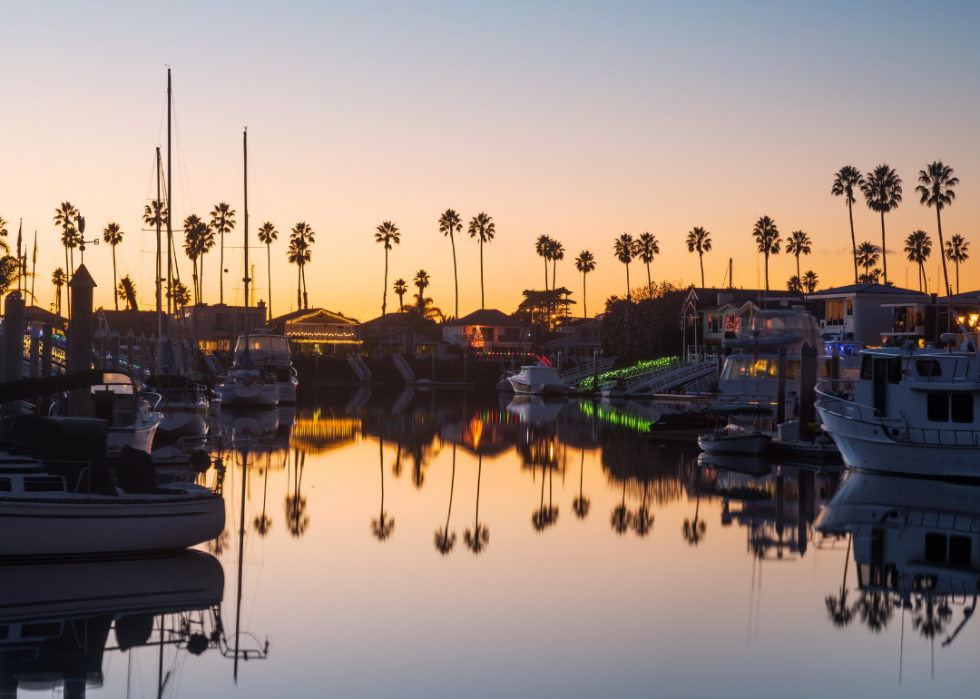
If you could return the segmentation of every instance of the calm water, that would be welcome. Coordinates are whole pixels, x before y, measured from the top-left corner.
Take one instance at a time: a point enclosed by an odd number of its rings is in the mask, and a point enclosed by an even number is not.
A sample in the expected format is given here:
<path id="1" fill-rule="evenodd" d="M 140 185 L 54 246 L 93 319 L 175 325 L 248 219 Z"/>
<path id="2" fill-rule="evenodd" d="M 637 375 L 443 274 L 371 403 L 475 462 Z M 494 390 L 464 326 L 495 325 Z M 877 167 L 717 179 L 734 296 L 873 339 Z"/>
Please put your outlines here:
<path id="1" fill-rule="evenodd" d="M 322 388 L 293 411 L 221 417 L 237 449 L 226 451 L 227 531 L 199 553 L 148 560 L 0 568 L 7 603 L 0 600 L 0 697 L 16 675 L 21 685 L 51 691 L 50 676 L 70 676 L 65 696 L 86 684 L 88 696 L 143 697 L 171 696 L 586 696 L 873 696 L 975 688 L 980 676 L 978 622 L 967 623 L 946 646 L 973 598 L 925 604 L 920 594 L 906 611 L 890 596 L 861 593 L 849 538 L 820 535 L 812 524 L 840 484 L 841 473 L 751 462 L 699 465 L 697 455 L 651 445 L 642 433 L 658 409 L 637 404 L 613 406 L 407 390 L 402 395 Z M 105 590 L 98 602 L 79 602 L 78 590 Z M 10 623 L 14 596 L 20 612 Z"/>

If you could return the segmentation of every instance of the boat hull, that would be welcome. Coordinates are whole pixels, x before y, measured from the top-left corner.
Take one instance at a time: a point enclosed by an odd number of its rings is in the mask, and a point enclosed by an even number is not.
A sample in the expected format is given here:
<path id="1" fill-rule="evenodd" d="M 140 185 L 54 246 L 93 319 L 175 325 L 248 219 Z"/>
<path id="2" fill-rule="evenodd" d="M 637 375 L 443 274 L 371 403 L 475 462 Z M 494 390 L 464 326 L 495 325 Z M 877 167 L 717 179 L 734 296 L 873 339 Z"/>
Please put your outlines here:
<path id="1" fill-rule="evenodd" d="M 239 384 L 231 386 L 220 386 L 215 389 L 219 396 L 224 409 L 257 408 L 273 408 L 279 403 L 279 385 L 256 385 L 246 386 Z"/>
<path id="2" fill-rule="evenodd" d="M 714 454 L 733 454 L 758 455 L 766 452 L 773 438 L 769 435 L 754 434 L 752 435 L 736 435 L 713 438 L 713 435 L 703 435 L 698 438 L 698 444 L 702 451 Z"/>
<path id="3" fill-rule="evenodd" d="M 169 436 L 198 436 L 207 433 L 207 426 L 208 404 L 195 404 L 188 405 L 172 404 L 160 406 L 159 410 L 163 413 L 164 417 L 158 429 L 160 433 Z"/>
<path id="4" fill-rule="evenodd" d="M 106 439 L 106 450 L 109 455 L 118 453 L 125 445 L 150 454 L 155 434 L 163 421 L 163 415 L 159 415 L 140 425 L 127 427 L 109 427 Z"/>
<path id="5" fill-rule="evenodd" d="M 563 384 L 537 383 L 526 383 L 510 378 L 509 382 L 514 392 L 518 394 L 537 395 L 560 395 L 567 394 L 568 390 L 568 386 Z"/>

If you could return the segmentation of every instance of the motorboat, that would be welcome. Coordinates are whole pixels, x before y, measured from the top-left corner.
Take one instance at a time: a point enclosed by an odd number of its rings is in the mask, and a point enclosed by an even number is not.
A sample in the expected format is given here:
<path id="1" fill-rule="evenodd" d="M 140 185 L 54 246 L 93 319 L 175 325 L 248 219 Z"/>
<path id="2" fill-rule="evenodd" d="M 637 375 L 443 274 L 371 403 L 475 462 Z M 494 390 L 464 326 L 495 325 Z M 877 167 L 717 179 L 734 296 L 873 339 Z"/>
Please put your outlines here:
<path id="1" fill-rule="evenodd" d="M 518 372 L 507 371 L 501 375 L 497 383 L 496 387 L 499 392 L 512 393 L 514 390 L 510 382 L 510 378 Z"/>
<path id="2" fill-rule="evenodd" d="M 166 436 L 175 437 L 202 435 L 207 433 L 210 404 L 206 387 L 178 374 L 152 374 L 145 383 L 147 389 L 160 395 L 161 399 L 156 409 L 165 416 L 159 427 L 158 432 Z"/>
<path id="3" fill-rule="evenodd" d="M 242 367 L 261 368 L 268 374 L 274 376 L 279 386 L 279 404 L 295 404 L 298 383 L 297 372 L 292 365 L 288 338 L 281 335 L 264 334 L 260 330 L 258 334 L 239 337 L 236 343 L 234 365 Z"/>
<path id="4" fill-rule="evenodd" d="M 763 406 L 746 406 L 728 405 L 704 409 L 703 413 L 727 418 L 727 424 L 720 430 L 703 434 L 698 437 L 698 444 L 702 451 L 710 453 L 756 455 L 765 453 L 772 441 L 772 413 L 770 408 Z"/>
<path id="5" fill-rule="evenodd" d="M 506 405 L 507 412 L 517 417 L 522 423 L 539 424 L 553 424 L 568 402 L 567 398 L 556 396 L 528 395 L 512 395 Z M 502 397 L 501 402 L 506 401 L 507 397 Z"/>
<path id="6" fill-rule="evenodd" d="M 6 447 L 0 453 L 0 521 L 6 534 L 0 541 L 0 557 L 69 556 L 163 551 L 190 547 L 213 539 L 223 531 L 225 519 L 224 501 L 220 491 L 220 479 L 216 479 L 216 490 L 196 483 L 182 482 L 158 485 L 153 460 L 147 453 L 126 446 L 112 459 L 107 453 L 108 423 L 98 418 L 52 418 L 14 414 L 0 423 L 0 439 Z"/>
<path id="7" fill-rule="evenodd" d="M 854 381 L 818 382 L 816 407 L 820 421 L 838 447 L 846 465 L 851 468 L 872 471 L 917 474 L 948 478 L 980 476 L 980 411 L 976 408 L 980 389 L 980 359 L 974 352 L 915 347 L 910 341 L 905 349 L 896 347 L 863 350 L 860 376 Z M 956 336 L 949 333 L 942 340 L 953 342 Z"/>
<path id="8" fill-rule="evenodd" d="M 547 394 L 566 394 L 570 387 L 563 381 L 554 367 L 543 363 L 528 366 L 523 366 L 520 372 L 510 376 L 508 380 L 515 393 L 522 394 L 542 395 Z"/>
<path id="9" fill-rule="evenodd" d="M 280 386 L 275 375 L 269 375 L 263 367 L 253 368 L 240 366 L 232 368 L 229 372 L 218 377 L 215 384 L 215 392 L 220 399 L 223 410 L 247 408 L 274 409 L 279 402 Z"/>
<path id="10" fill-rule="evenodd" d="M 671 413 L 663 412 L 649 427 L 650 438 L 655 442 L 660 441 L 696 441 L 699 436 L 709 431 L 716 430 L 724 426 L 725 420 L 718 416 L 691 409 L 685 412 Z"/>

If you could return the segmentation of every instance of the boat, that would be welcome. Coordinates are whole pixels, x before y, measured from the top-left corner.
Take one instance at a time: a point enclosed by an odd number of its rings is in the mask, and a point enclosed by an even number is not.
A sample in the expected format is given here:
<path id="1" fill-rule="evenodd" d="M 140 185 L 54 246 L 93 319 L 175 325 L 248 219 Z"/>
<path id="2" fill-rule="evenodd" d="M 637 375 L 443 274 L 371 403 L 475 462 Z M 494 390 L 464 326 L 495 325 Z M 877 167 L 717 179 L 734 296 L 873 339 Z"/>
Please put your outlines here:
<path id="1" fill-rule="evenodd" d="M 696 441 L 698 437 L 708 431 L 718 429 L 724 425 L 724 420 L 719 416 L 704 413 L 691 409 L 686 412 L 674 413 L 662 413 L 655 422 L 651 423 L 649 427 L 650 439 L 656 443 L 667 441 Z"/>
<path id="2" fill-rule="evenodd" d="M 916 347 L 910 342 L 906 348 L 890 347 L 863 350 L 860 374 L 856 381 L 818 382 L 816 408 L 820 421 L 838 447 L 845 463 L 850 468 L 871 471 L 928 475 L 943 478 L 980 478 L 980 411 L 976 409 L 980 388 L 980 358 L 975 352 Z M 954 342 L 956 337 L 953 333 L 941 336 L 944 342 Z"/>
<path id="3" fill-rule="evenodd" d="M 507 371 L 501 375 L 497 383 L 496 387 L 498 391 L 507 393 L 514 392 L 514 390 L 510 382 L 510 378 L 517 373 L 513 371 Z"/>
<path id="4" fill-rule="evenodd" d="M 152 374 L 145 383 L 146 388 L 160 395 L 161 400 L 157 408 L 164 416 L 157 432 L 170 437 L 197 436 L 206 434 L 210 405 L 207 388 L 180 374 Z"/>
<path id="5" fill-rule="evenodd" d="M 702 451 L 710 453 L 756 455 L 765 453 L 772 441 L 772 413 L 770 408 L 763 406 L 747 406 L 727 405 L 705 409 L 702 413 L 727 418 L 727 425 L 715 432 L 704 433 L 698 437 L 698 444 Z"/>
<path id="6" fill-rule="evenodd" d="M 15 415 L 4 419 L 0 425 L 0 439 L 5 447 L 0 453 L 0 523 L 6 535 L 0 539 L 0 558 L 105 555 L 123 555 L 181 549 L 201 544 L 218 536 L 224 528 L 225 514 L 223 495 L 203 485 L 187 482 L 158 485 L 153 461 L 149 454 L 126 446 L 112 459 L 107 452 L 109 424 L 103 419 L 66 417 L 58 419 L 31 415 Z"/>
<path id="7" fill-rule="evenodd" d="M 566 394 L 570 387 L 563 381 L 554 367 L 541 363 L 528 366 L 523 366 L 520 372 L 510 376 L 508 380 L 514 392 L 520 394 L 542 395 L 547 394 Z"/>
<path id="8" fill-rule="evenodd" d="M 214 390 L 220 399 L 224 410 L 232 410 L 246 408 L 255 408 L 272 409 L 277 406 L 279 399 L 279 385 L 274 376 L 268 374 L 262 368 L 233 367 L 229 372 L 217 377 Z"/>
<path id="9" fill-rule="evenodd" d="M 603 398 L 625 398 L 627 388 L 625 379 L 621 378 L 616 378 L 616 379 L 602 384 L 599 392 Z"/>
<path id="10" fill-rule="evenodd" d="M 246 361 L 246 336 L 239 336 L 235 346 L 234 365 L 265 369 L 266 373 L 275 376 L 279 386 L 279 404 L 295 404 L 298 383 L 297 372 L 292 364 L 288 338 L 281 335 L 272 335 L 260 331 L 255 335 L 247 336 L 248 349 Z"/>

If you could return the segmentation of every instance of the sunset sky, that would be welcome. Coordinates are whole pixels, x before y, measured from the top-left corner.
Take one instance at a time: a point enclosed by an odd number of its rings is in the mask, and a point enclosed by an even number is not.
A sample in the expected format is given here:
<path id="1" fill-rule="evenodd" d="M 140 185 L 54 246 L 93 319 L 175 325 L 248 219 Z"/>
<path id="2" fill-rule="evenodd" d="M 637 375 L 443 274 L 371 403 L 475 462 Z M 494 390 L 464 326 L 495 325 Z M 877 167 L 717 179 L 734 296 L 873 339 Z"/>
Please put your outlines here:
<path id="1" fill-rule="evenodd" d="M 802 228 L 814 241 L 814 254 L 802 262 L 826 287 L 851 282 L 850 236 L 844 200 L 829 195 L 834 173 L 845 164 L 867 171 L 886 162 L 904 179 L 904 203 L 886 218 L 890 278 L 899 286 L 917 287 L 915 269 L 905 261 L 902 240 L 920 227 L 933 237 L 934 254 L 926 272 L 935 291 L 939 261 L 935 211 L 920 205 L 914 191 L 918 171 L 939 158 L 954 168 L 961 181 L 953 207 L 943 212 L 943 235 L 961 234 L 976 246 L 980 180 L 978 4 L 972 3 L 392 3 L 11 3 L 4 11 L 0 210 L 15 245 L 20 218 L 28 245 L 38 230 L 37 303 L 46 307 L 52 299 L 51 271 L 65 262 L 52 214 L 67 199 L 86 215 L 88 239 L 116 220 L 127 234 L 116 254 L 120 272 L 136 279 L 144 308 L 151 303 L 153 233 L 140 233 L 142 207 L 155 195 L 154 147 L 166 144 L 166 66 L 173 68 L 176 131 L 173 165 L 174 224 L 192 212 L 204 217 L 218 201 L 230 201 L 240 221 L 226 251 L 227 287 L 241 287 L 242 129 L 248 126 L 250 222 L 260 299 L 269 299 L 265 252 L 254 232 L 266 220 L 276 223 L 280 240 L 272 247 L 274 314 L 296 308 L 296 269 L 286 263 L 287 232 L 300 220 L 310 224 L 318 237 L 307 273 L 311 303 L 366 320 L 380 315 L 385 253 L 373 240 L 374 227 L 390 219 L 402 230 L 402 243 L 390 255 L 389 310 L 395 305 L 390 285 L 424 267 L 434 280 L 427 292 L 447 314 L 454 309 L 451 243 L 437 231 L 438 214 L 452 206 L 467 220 L 482 210 L 494 217 L 498 238 L 484 250 L 487 306 L 512 312 L 526 288 L 542 288 L 543 263 L 533 250 L 540 233 L 560 239 L 567 251 L 557 277 L 581 301 L 581 279 L 571 261 L 583 247 L 595 253 L 599 267 L 589 278 L 589 314 L 599 311 L 606 296 L 625 293 L 625 272 L 611 252 L 616 235 L 649 231 L 661 241 L 653 278 L 700 284 L 698 261 L 683 242 L 694 225 L 711 231 L 714 248 L 705 258 L 705 282 L 721 286 L 729 257 L 733 257 L 736 286 L 755 287 L 764 273 L 750 234 L 757 217 L 771 215 L 784 235 Z M 479 248 L 465 233 L 457 242 L 462 315 L 480 307 Z M 112 260 L 107 245 L 86 251 L 86 262 L 99 285 L 95 303 L 111 306 Z M 882 243 L 878 216 L 859 200 L 854 212 L 857 240 Z M 218 301 L 218 249 L 205 257 L 205 301 Z M 770 286 L 784 289 L 795 261 L 782 253 L 770 265 Z M 980 246 L 961 270 L 961 290 L 980 288 Z M 632 285 L 645 281 L 645 269 L 630 265 Z M 190 264 L 180 253 L 181 274 L 190 279 Z"/>

